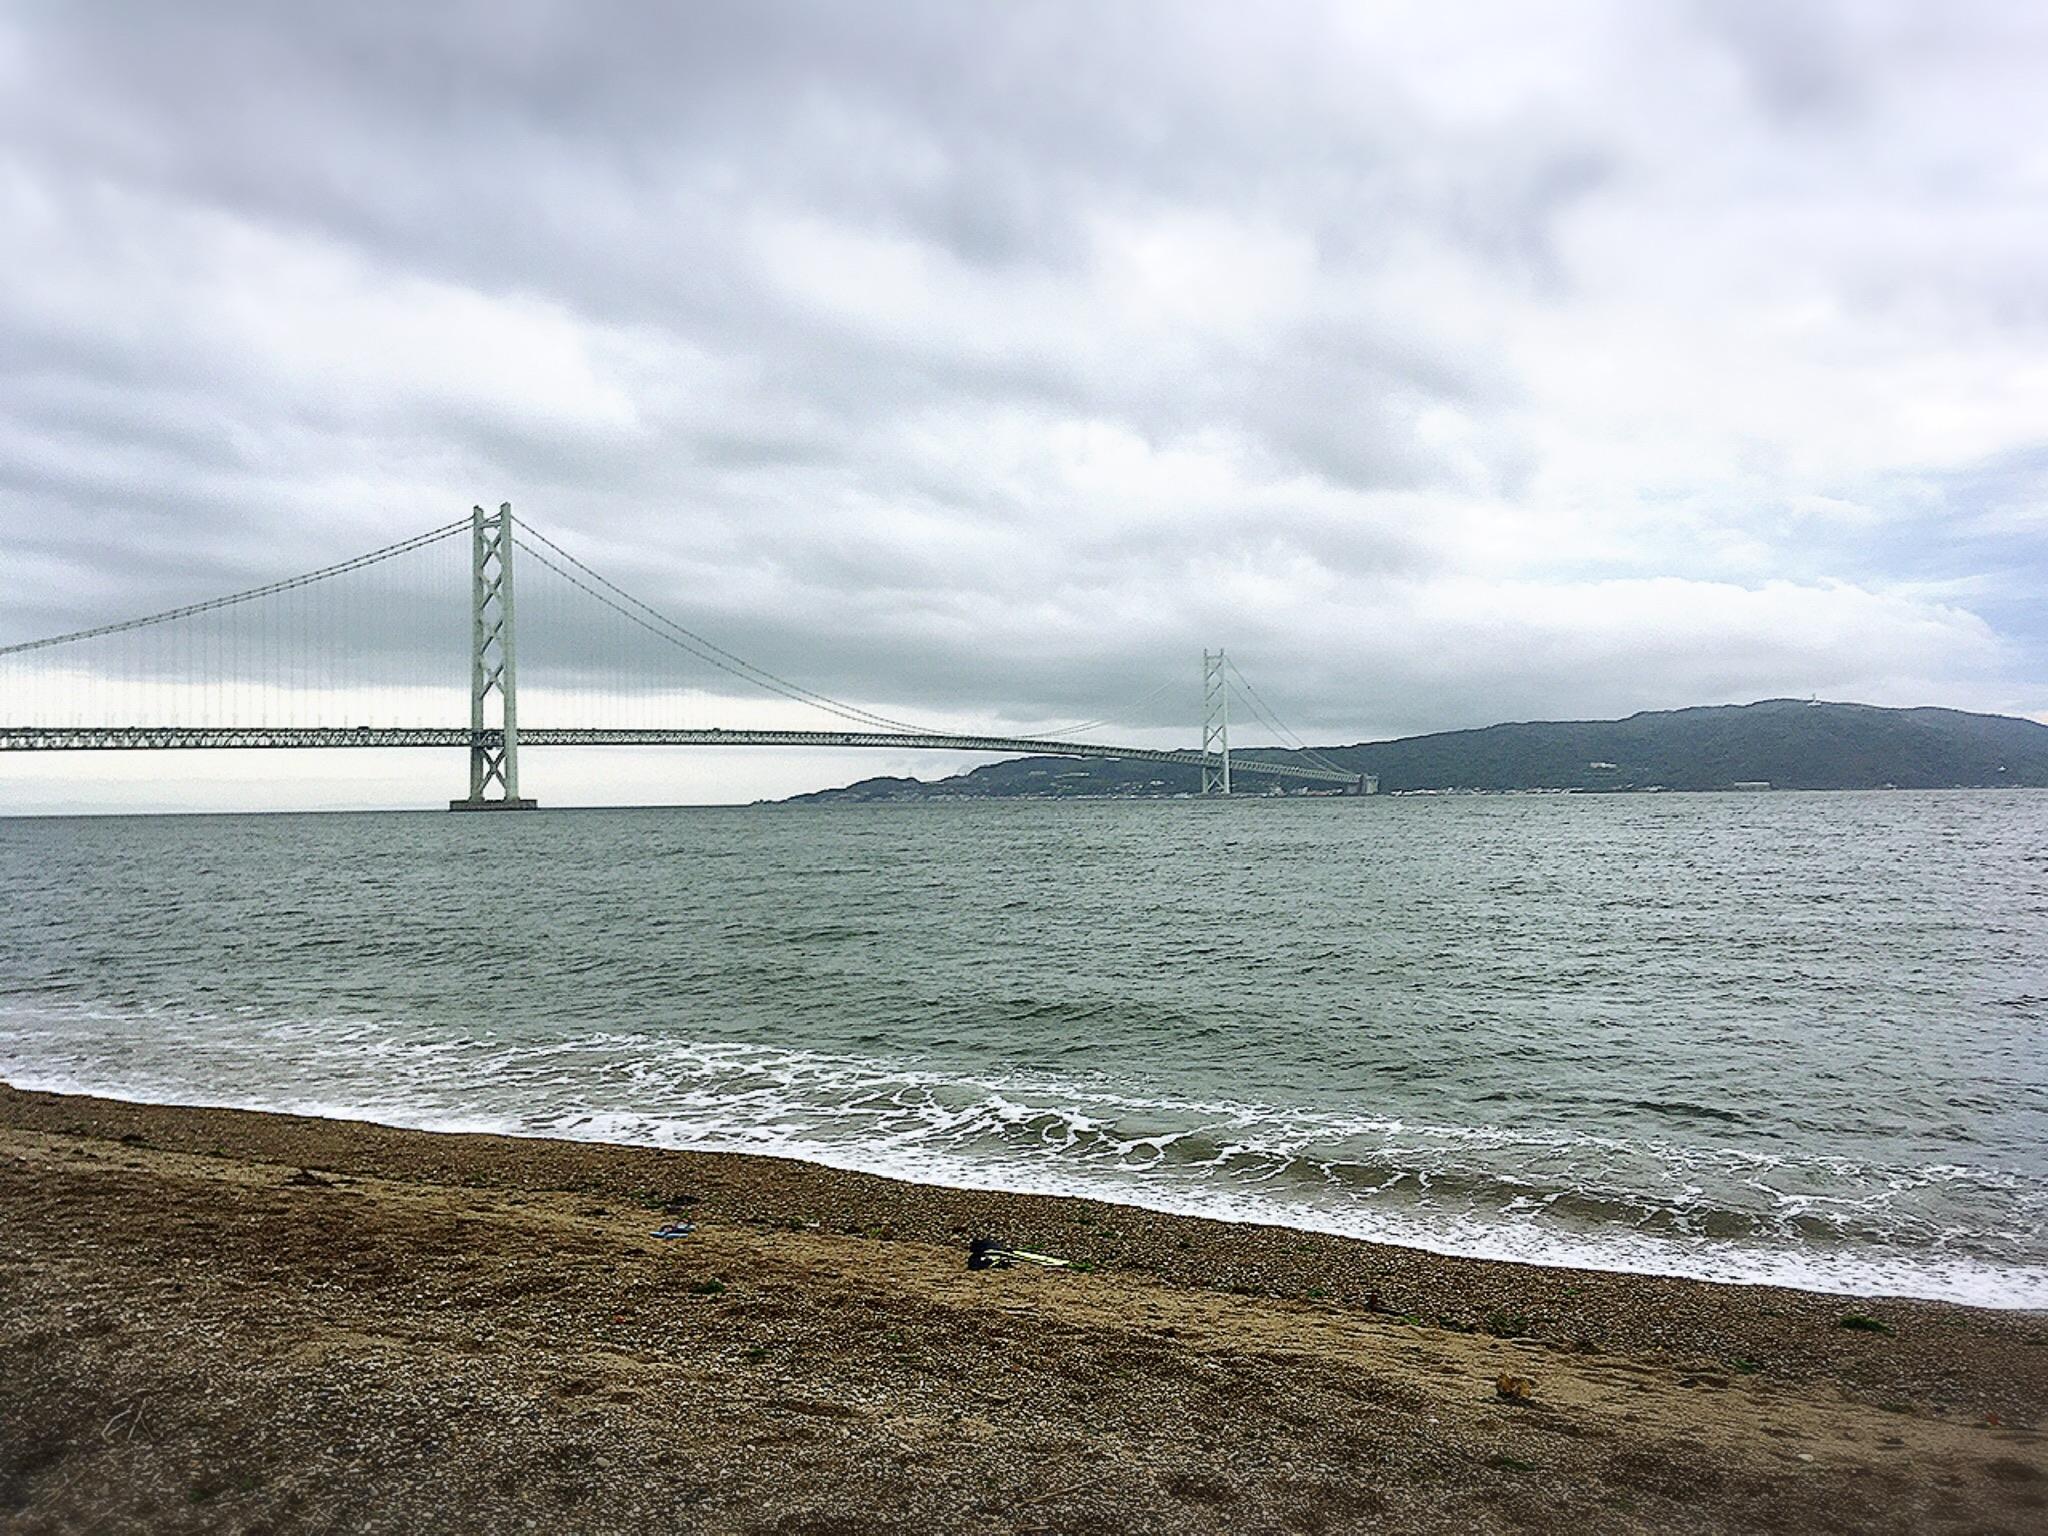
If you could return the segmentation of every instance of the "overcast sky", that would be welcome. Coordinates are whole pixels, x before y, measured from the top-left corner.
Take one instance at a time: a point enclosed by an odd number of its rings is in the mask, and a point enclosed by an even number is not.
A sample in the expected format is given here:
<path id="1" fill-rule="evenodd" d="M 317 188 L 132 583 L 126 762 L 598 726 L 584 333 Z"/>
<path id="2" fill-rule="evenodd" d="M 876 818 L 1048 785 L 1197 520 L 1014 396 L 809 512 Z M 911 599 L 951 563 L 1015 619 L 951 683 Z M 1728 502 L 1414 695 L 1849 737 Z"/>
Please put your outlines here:
<path id="1" fill-rule="evenodd" d="M 750 659 L 899 716 L 1019 727 L 1102 715 L 1176 677 L 1130 726 L 1148 742 L 1194 737 L 1202 646 L 1224 645 L 1303 734 L 1334 743 L 1484 723 L 1796 695 L 2048 714 L 2048 510 L 2048 7 L 2020 3 L 1072 4 L 10 3 L 0 30 L 0 642 L 142 612 L 322 564 L 503 500 L 614 577 Z M 458 789 L 459 763 L 293 759 L 0 762 L 0 805 L 428 803 Z M 932 758 L 533 754 L 525 773 L 544 799 L 746 799 L 878 771 L 944 771 Z"/>

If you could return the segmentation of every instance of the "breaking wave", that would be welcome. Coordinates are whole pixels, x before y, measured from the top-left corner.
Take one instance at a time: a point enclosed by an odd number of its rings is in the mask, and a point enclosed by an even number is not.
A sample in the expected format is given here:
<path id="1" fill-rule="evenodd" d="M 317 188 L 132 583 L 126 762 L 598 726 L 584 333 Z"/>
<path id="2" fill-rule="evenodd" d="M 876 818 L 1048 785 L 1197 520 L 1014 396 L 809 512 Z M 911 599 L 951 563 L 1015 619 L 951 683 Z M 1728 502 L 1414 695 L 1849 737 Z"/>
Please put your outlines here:
<path id="1" fill-rule="evenodd" d="M 1675 1127 L 1671 1138 L 1608 1136 L 1575 1129 L 1442 1124 L 1308 1106 L 1139 1093 L 1094 1077 L 1033 1072 L 949 1073 L 880 1058 L 596 1028 L 534 1041 L 389 1020 L 306 1020 L 17 1002 L 0 1005 L 0 1077 L 22 1088 L 368 1119 L 395 1125 L 775 1155 L 940 1184 L 1117 1200 L 1168 1211 L 1307 1228 L 1445 1253 L 1862 1294 L 1898 1294 L 2005 1307 L 2048 1308 L 2048 1181 L 1954 1161 L 1888 1165 L 1853 1158 L 1758 1151 L 1683 1138 L 1698 1105 L 1651 1105 Z"/>

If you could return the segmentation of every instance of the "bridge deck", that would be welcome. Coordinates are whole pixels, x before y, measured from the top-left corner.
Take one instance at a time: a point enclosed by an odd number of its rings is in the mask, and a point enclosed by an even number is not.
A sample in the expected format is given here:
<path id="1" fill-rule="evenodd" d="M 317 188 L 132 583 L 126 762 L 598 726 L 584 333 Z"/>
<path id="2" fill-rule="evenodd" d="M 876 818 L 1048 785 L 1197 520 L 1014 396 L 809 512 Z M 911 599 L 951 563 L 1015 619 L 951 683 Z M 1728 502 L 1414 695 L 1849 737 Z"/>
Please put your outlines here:
<path id="1" fill-rule="evenodd" d="M 1198 768 L 1221 760 L 1197 751 L 995 736 L 844 731 L 824 731 L 553 727 L 524 727 L 518 732 L 520 746 L 742 746 L 907 749 L 1126 760 Z M 100 726 L 96 727 L 0 727 L 0 751 L 155 750 L 197 749 L 468 748 L 480 742 L 495 748 L 502 743 L 502 732 L 475 733 L 459 727 L 228 727 Z M 1233 752 L 1232 772 L 1358 787 L 1359 776 L 1320 767 L 1268 761 Z"/>

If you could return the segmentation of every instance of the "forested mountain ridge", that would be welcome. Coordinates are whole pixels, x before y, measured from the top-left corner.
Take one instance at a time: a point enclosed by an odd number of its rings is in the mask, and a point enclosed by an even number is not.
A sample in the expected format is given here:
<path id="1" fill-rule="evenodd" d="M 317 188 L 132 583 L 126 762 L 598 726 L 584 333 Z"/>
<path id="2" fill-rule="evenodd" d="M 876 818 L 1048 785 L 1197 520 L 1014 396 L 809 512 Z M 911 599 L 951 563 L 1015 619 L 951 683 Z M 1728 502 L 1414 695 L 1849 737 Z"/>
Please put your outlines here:
<path id="1" fill-rule="evenodd" d="M 2048 726 L 2026 719 L 1929 707 L 1896 709 L 1856 704 L 1776 699 L 1747 704 L 1642 712 L 1619 720 L 1519 722 L 1384 741 L 1318 748 L 1319 754 L 1349 769 L 1378 776 L 1380 791 L 1709 790 L 1766 785 L 1775 789 L 1830 789 L 2048 786 Z M 803 802 L 1030 796 L 1175 795 L 1199 789 L 1196 769 L 1127 761 L 1033 757 L 1000 761 L 936 782 L 883 777 L 795 798 Z M 1295 760 L 1301 753 L 1252 747 L 1233 754 L 1238 759 Z M 1266 793 L 1278 781 L 1247 773 L 1235 785 L 1242 793 Z"/>

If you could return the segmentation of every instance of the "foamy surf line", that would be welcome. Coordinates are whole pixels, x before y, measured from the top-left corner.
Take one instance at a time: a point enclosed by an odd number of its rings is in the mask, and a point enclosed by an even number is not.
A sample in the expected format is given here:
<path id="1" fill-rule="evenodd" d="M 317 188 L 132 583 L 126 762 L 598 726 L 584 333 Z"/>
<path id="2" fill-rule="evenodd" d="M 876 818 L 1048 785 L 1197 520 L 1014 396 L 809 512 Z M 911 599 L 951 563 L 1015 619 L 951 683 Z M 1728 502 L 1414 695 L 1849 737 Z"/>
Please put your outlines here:
<path id="1" fill-rule="evenodd" d="M 0 1058 L 0 1080 L 20 1090 L 101 1097 L 140 1104 L 230 1109 L 372 1123 L 397 1129 L 549 1139 L 718 1154 L 766 1156 L 943 1187 L 1118 1203 L 1167 1214 L 1315 1232 L 1450 1257 L 1753 1286 L 1775 1286 L 1823 1294 L 1941 1301 L 2000 1310 L 2048 1310 L 2048 1266 L 2001 1266 L 1973 1260 L 1931 1261 L 1893 1253 L 1871 1256 L 1777 1250 L 1730 1240 L 1645 1239 L 1617 1233 L 1560 1233 L 1501 1218 L 1430 1221 L 1406 1213 L 1366 1208 L 1337 1212 L 1274 1199 L 1259 1192 L 1210 1186 L 1182 1186 L 1045 1163 L 963 1156 L 927 1147 L 828 1142 L 782 1134 L 764 1125 L 756 1134 L 704 1133 L 672 1120 L 617 1111 L 540 1118 L 395 1100 L 347 1101 L 290 1093 L 221 1095 L 190 1084 L 88 1078 Z"/>

